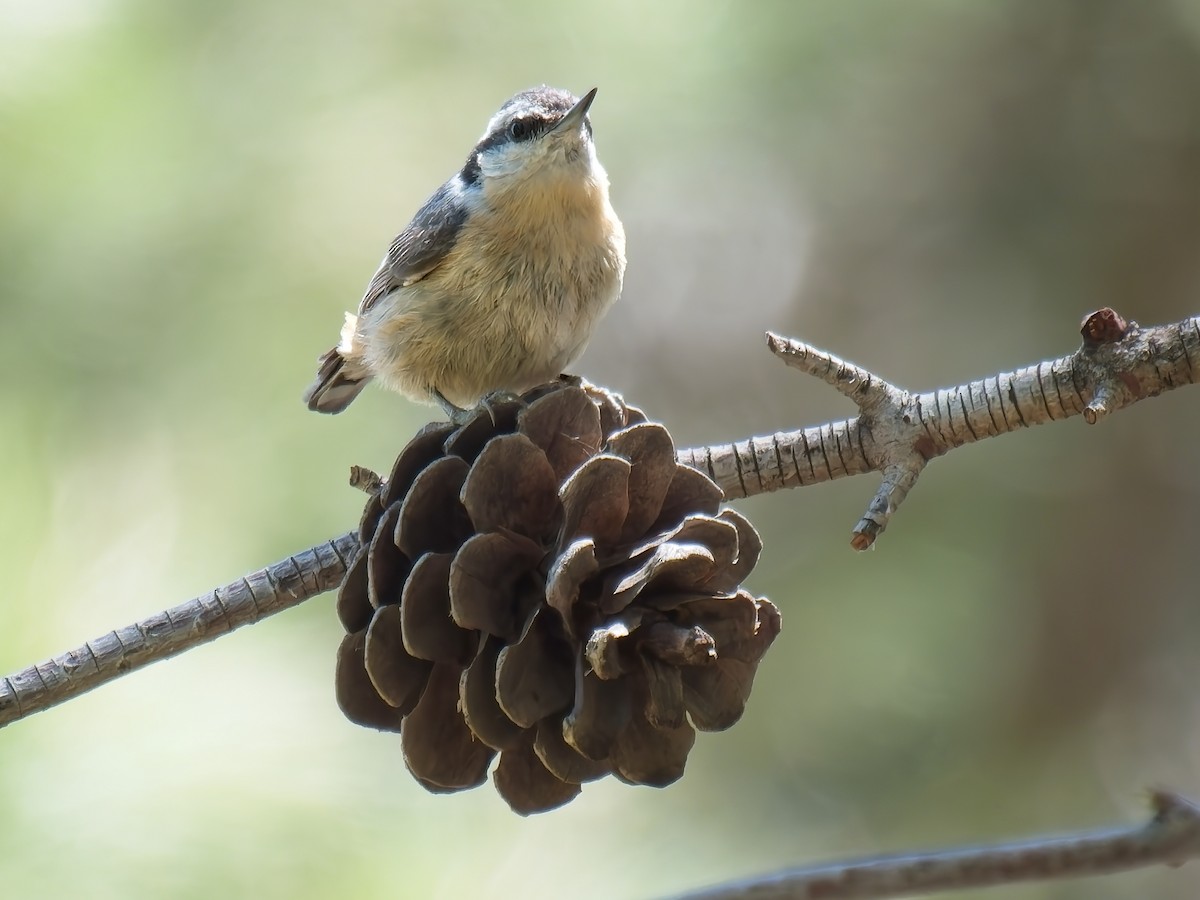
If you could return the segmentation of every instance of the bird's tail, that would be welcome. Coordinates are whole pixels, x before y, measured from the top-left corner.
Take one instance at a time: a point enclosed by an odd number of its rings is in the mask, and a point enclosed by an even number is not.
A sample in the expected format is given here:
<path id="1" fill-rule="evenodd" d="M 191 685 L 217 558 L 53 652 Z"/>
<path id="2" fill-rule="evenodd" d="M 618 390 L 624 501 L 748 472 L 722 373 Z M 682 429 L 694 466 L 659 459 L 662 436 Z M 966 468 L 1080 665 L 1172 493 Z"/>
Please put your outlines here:
<path id="1" fill-rule="evenodd" d="M 347 361 L 343 358 L 338 349 L 335 348 L 323 354 L 319 361 L 319 368 L 315 381 L 304 394 L 304 400 L 309 409 L 317 412 L 333 414 L 343 412 L 370 380 L 370 375 L 349 372 Z"/>
<path id="2" fill-rule="evenodd" d="M 317 378 L 304 394 L 304 400 L 309 409 L 317 412 L 333 414 L 343 412 L 355 398 L 372 377 L 364 368 L 349 361 L 346 357 L 355 358 L 359 356 L 356 347 L 358 317 L 347 312 L 341 332 L 341 341 L 337 347 L 330 350 L 320 357 Z"/>

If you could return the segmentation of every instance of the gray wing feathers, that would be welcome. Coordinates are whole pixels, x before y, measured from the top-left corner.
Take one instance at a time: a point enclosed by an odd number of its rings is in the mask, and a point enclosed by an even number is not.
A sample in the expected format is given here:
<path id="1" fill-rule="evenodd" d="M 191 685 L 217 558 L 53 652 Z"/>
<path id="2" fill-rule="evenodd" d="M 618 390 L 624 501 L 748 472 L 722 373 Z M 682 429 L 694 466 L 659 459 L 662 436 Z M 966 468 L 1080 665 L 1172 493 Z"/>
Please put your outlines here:
<path id="1" fill-rule="evenodd" d="M 467 215 L 466 206 L 461 202 L 463 185 L 457 176 L 436 191 L 392 243 L 380 267 L 371 280 L 359 306 L 359 315 L 368 311 L 382 298 L 397 288 L 411 284 L 426 276 L 442 262 L 453 247 Z M 349 405 L 370 379 L 370 374 L 356 366 L 348 367 L 357 370 L 353 375 L 348 369 L 347 362 L 335 347 L 320 358 L 317 377 L 304 396 L 308 409 L 325 413 L 339 413 Z"/>
<path id="2" fill-rule="evenodd" d="M 414 283 L 427 275 L 441 263 L 453 247 L 467 215 L 466 207 L 461 202 L 461 188 L 456 177 L 445 184 L 434 193 L 414 217 L 412 221 L 393 241 L 383 262 L 368 286 L 359 308 L 360 315 L 372 308 L 379 299 L 396 288 Z"/>

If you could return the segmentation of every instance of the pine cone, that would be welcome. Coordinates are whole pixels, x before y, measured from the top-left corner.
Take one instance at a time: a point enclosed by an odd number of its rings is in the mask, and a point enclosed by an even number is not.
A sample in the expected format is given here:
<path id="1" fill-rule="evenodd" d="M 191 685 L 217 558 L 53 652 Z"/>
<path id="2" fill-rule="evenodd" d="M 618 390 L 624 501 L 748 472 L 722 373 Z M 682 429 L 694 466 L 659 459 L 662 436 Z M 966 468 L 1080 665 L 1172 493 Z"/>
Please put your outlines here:
<path id="1" fill-rule="evenodd" d="M 400 454 L 387 480 L 368 503 L 359 529 L 363 547 L 348 569 L 336 606 L 347 633 L 338 652 L 336 683 L 338 704 L 352 722 L 400 733 L 406 765 L 431 792 L 457 791 L 481 785 L 496 754 L 495 785 L 510 806 L 521 815 L 548 810 L 572 800 L 584 782 L 612 774 L 626 782 L 663 787 L 681 777 L 696 731 L 727 729 L 741 716 L 759 660 L 780 630 L 780 615 L 772 604 L 738 589 L 762 550 L 760 539 L 748 520 L 730 508 L 721 509 L 722 491 L 702 473 L 678 463 L 668 430 L 605 391 L 556 383 L 482 410 L 462 428 L 439 422 L 424 428 Z"/>

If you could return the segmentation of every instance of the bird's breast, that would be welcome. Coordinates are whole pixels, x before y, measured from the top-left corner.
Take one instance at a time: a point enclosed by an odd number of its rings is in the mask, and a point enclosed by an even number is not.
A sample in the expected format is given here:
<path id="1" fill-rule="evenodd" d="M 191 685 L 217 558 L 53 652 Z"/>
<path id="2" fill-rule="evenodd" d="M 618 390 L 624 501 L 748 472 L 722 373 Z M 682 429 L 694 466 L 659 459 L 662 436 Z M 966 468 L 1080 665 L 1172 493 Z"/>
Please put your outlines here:
<path id="1" fill-rule="evenodd" d="M 619 293 L 625 265 L 623 229 L 610 204 L 605 185 L 588 181 L 581 183 L 558 183 L 494 193 L 475 210 L 460 232 L 454 249 L 436 273 L 445 291 L 462 296 L 467 301 L 518 319 L 551 318 L 570 331 L 576 321 L 589 323 L 603 313 Z"/>

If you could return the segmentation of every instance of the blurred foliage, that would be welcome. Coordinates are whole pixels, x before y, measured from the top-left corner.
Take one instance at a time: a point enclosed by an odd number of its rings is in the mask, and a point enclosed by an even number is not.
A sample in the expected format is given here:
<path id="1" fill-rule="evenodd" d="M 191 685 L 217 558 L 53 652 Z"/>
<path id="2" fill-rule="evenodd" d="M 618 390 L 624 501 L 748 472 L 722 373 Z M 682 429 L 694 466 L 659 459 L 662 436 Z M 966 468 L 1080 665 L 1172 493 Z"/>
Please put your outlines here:
<path id="1" fill-rule="evenodd" d="M 762 350 L 763 329 L 794 333 L 918 390 L 1073 350 L 1079 317 L 1105 304 L 1145 323 L 1176 319 L 1200 309 L 1200 1 L 1046 0 L 760 3 L 613 0 L 585 7 L 537 2 L 160 4 L 142 0 L 0 0 L 0 566 L 6 574 L 0 670 L 12 671 L 351 527 L 362 501 L 344 482 L 350 463 L 382 467 L 430 412 L 374 389 L 336 420 L 307 413 L 298 398 L 393 233 L 463 158 L 494 108 L 513 91 L 544 81 L 578 91 L 601 85 L 592 120 L 631 244 L 625 299 L 603 324 L 579 369 L 667 421 L 681 446 L 816 423 L 849 412 L 833 392 L 789 374 Z M 564 811 L 517 821 L 490 790 L 431 798 L 405 774 L 395 739 L 348 725 L 332 703 L 332 664 L 339 631 L 328 596 L 0 734 L 0 879 L 6 897 L 645 896 L 831 856 L 989 839 L 1141 816 L 1141 787 L 1158 782 L 1200 795 L 1200 614 L 1196 594 L 1198 399 L 1185 389 L 1087 429 L 1079 420 L 963 450 L 931 467 L 875 552 L 856 557 L 846 540 L 874 485 L 865 479 L 742 503 L 767 540 L 751 589 L 774 598 L 786 621 L 739 727 L 700 739 L 684 780 L 664 792 L 597 783 Z M 1003 891 L 1016 898 L 1194 897 L 1200 881 L 1192 868 Z"/>

